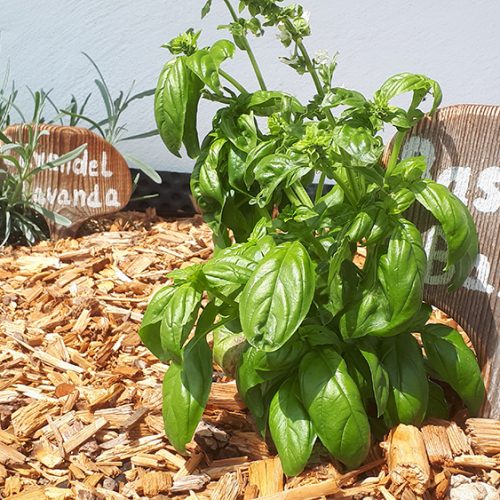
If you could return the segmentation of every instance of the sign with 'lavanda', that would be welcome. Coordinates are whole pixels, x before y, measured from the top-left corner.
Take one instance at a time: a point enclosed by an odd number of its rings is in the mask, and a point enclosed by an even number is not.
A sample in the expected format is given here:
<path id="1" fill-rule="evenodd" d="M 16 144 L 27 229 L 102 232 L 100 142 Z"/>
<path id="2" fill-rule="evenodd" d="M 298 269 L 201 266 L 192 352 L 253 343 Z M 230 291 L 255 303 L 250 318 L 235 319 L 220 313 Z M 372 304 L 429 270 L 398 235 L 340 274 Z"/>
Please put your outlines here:
<path id="1" fill-rule="evenodd" d="M 118 211 L 128 203 L 132 190 L 131 174 L 127 163 L 118 151 L 102 138 L 91 131 L 83 128 L 41 124 L 40 128 L 49 134 L 42 136 L 33 160 L 34 166 L 39 166 L 56 159 L 82 145 L 87 143 L 87 147 L 80 156 L 57 167 L 44 170 L 35 176 L 31 187 L 34 201 L 46 208 L 67 218 L 73 223 L 70 227 L 63 227 L 47 220 L 53 238 L 74 234 L 80 225 L 89 218 Z M 13 140 L 27 141 L 28 126 L 14 125 L 5 130 L 5 134 Z"/>

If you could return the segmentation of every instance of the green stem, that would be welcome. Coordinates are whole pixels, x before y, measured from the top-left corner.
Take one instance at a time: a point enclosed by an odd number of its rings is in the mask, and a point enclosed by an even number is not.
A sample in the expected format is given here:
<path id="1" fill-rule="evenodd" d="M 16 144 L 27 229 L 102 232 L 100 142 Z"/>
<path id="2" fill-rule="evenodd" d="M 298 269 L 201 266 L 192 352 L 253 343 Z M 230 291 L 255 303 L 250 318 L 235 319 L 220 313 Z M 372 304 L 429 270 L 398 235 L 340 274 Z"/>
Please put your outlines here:
<path id="1" fill-rule="evenodd" d="M 237 81 L 237 80 L 220 68 L 219 69 L 219 74 L 230 83 L 238 90 L 244 94 L 249 92 Z"/>
<path id="2" fill-rule="evenodd" d="M 307 68 L 312 78 L 319 96 L 324 97 L 325 93 L 319 77 L 312 61 L 301 39 L 297 34 L 292 22 L 288 18 L 285 22 L 288 29 L 292 35 L 301 54 L 304 59 Z M 347 169 L 347 175 L 349 183 L 354 191 L 355 202 L 354 205 L 358 202 L 360 197 L 355 179 L 352 172 Z M 324 111 L 326 117 L 331 125 L 335 127 L 335 119 L 330 109 Z M 347 191 L 343 188 L 345 193 Z"/>
<path id="3" fill-rule="evenodd" d="M 303 44 L 302 40 L 298 35 L 292 22 L 288 19 L 286 19 L 285 23 L 295 42 L 301 54 L 304 59 L 306 66 L 312 78 L 318 94 L 319 96 L 324 97 L 325 93 L 318 74 L 304 44 Z M 334 125 L 335 121 L 330 109 L 325 110 L 325 115 L 332 125 Z"/>
<path id="4" fill-rule="evenodd" d="M 346 186 L 345 182 L 337 175 L 334 173 L 332 173 L 333 178 L 338 185 L 340 186 L 348 200 L 352 206 L 356 206 L 357 202 L 356 201 L 351 195 L 351 191 L 349 190 L 349 186 Z"/>
<path id="5" fill-rule="evenodd" d="M 267 209 L 260 207 L 257 205 L 256 204 L 256 209 L 261 218 L 265 218 L 267 221 L 271 220 L 271 217 Z"/>
<path id="6" fill-rule="evenodd" d="M 220 96 L 206 91 L 202 94 L 205 99 L 206 99 L 210 101 L 217 102 L 225 104 L 231 104 L 234 100 L 228 97 L 222 96 Z"/>
<path id="7" fill-rule="evenodd" d="M 212 287 L 208 286 L 205 282 L 205 288 L 207 292 L 208 293 L 219 299 L 225 303 L 233 307 L 238 307 L 238 303 L 231 299 L 225 296 L 221 293 Z"/>
<path id="8" fill-rule="evenodd" d="M 267 90 L 267 88 L 262 75 L 254 54 L 248 41 L 246 35 L 242 35 L 242 41 L 256 76 L 260 86 L 261 90 Z M 239 19 L 234 9 L 229 0 L 224 0 L 234 22 L 238 23 Z"/>
<path id="9" fill-rule="evenodd" d="M 407 133 L 407 130 L 403 131 L 397 131 L 394 141 L 393 146 L 389 160 L 386 169 L 386 177 L 389 176 L 396 165 L 398 160 L 400 151 Z"/>
<path id="10" fill-rule="evenodd" d="M 299 37 L 296 41 L 297 47 L 301 53 L 305 61 L 306 66 L 314 82 L 317 91 L 320 96 L 324 97 L 324 91 L 319 77 L 314 66 L 310 57 L 301 39 Z"/>
<path id="11" fill-rule="evenodd" d="M 297 206 L 303 205 L 302 204 L 301 200 L 300 200 L 290 186 L 286 188 L 284 188 L 284 191 L 290 202 Z"/>
<path id="12" fill-rule="evenodd" d="M 317 204 L 323 193 L 324 185 L 326 177 L 326 176 L 325 172 L 322 172 L 318 183 L 315 195 L 314 203 Z"/>
<path id="13" fill-rule="evenodd" d="M 300 201 L 302 205 L 311 208 L 313 207 L 313 204 L 308 194 L 303 185 L 299 182 L 295 182 L 291 187 L 294 192 Z"/>
<path id="14" fill-rule="evenodd" d="M 317 255 L 323 260 L 327 260 L 329 259 L 329 255 L 321 243 L 315 236 L 311 234 L 306 236 L 306 241 L 307 241 L 312 244 L 313 247 Z"/>
<path id="15" fill-rule="evenodd" d="M 232 321 L 238 318 L 237 314 L 234 316 L 230 316 L 223 319 L 198 333 L 196 333 L 192 340 L 193 344 L 196 344 L 200 339 L 204 338 L 210 333 L 216 329 L 231 321 Z"/>

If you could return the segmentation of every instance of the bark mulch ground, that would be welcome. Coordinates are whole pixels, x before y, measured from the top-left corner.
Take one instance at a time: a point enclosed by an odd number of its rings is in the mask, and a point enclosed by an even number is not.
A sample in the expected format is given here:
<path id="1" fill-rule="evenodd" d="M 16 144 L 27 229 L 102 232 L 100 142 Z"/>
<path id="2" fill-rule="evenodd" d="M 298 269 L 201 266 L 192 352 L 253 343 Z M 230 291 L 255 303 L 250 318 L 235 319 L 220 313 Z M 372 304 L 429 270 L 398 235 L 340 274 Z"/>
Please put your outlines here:
<path id="1" fill-rule="evenodd" d="M 166 368 L 142 346 L 137 331 L 150 295 L 167 281 L 166 272 L 204 260 L 212 254 L 210 230 L 197 218 L 168 222 L 150 214 L 122 213 L 106 219 L 87 223 L 80 238 L 41 243 L 32 248 L 5 248 L 0 255 L 0 499 L 39 499 L 208 498 L 229 500 L 261 498 L 273 499 L 342 498 L 479 498 L 497 499 L 500 483 L 500 422 L 475 418 L 460 422 L 430 421 L 420 429 L 410 426 L 398 426 L 382 444 L 375 444 L 364 466 L 348 473 L 318 450 L 308 470 L 294 478 L 285 478 L 273 449 L 258 436 L 242 402 L 238 398 L 234 381 L 226 380 L 215 365 L 214 382 L 206 412 L 186 456 L 180 456 L 163 435 L 161 411 L 161 382 Z"/>

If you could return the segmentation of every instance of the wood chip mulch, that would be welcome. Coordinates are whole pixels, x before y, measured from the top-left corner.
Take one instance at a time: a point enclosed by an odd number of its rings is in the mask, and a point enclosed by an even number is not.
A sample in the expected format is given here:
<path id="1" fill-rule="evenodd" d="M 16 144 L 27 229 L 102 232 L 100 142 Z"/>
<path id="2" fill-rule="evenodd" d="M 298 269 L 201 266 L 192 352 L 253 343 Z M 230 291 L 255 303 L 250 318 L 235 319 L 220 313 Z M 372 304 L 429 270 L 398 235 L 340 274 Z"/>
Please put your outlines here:
<path id="1" fill-rule="evenodd" d="M 380 444 L 375 445 L 362 468 L 348 473 L 317 450 L 309 468 L 296 478 L 285 478 L 273 449 L 260 438 L 237 394 L 235 384 L 214 368 L 214 382 L 207 409 L 186 457 L 178 454 L 164 436 L 161 412 L 161 382 L 167 366 L 158 362 L 140 342 L 137 331 L 151 293 L 167 282 L 166 272 L 201 261 L 212 255 L 210 230 L 197 218 L 168 222 L 151 214 L 123 213 L 88 225 L 81 238 L 39 243 L 34 247 L 0 249 L 0 499 L 71 499 L 180 498 L 228 500 L 262 498 L 270 499 L 347 498 L 463 498 L 477 491 L 475 498 L 500 499 L 500 421 L 468 419 L 463 428 L 452 422 L 432 421 L 420 428 L 400 425 Z"/>

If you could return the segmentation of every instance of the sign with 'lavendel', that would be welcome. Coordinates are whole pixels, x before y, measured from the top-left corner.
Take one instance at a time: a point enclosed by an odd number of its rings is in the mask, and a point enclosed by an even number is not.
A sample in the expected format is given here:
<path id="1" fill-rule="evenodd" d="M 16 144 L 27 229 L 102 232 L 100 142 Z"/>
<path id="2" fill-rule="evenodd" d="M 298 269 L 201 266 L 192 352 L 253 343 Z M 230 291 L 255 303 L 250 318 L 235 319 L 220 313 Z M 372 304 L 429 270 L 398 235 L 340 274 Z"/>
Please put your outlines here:
<path id="1" fill-rule="evenodd" d="M 31 187 L 34 200 L 42 206 L 67 218 L 72 222 L 71 227 L 64 227 L 47 220 L 52 236 L 59 237 L 74 234 L 80 225 L 89 218 L 118 211 L 128 203 L 132 190 L 132 182 L 129 168 L 123 157 L 113 146 L 91 131 L 83 128 L 42 124 L 39 128 L 49 133 L 41 137 L 39 146 L 34 155 L 34 166 L 39 166 L 48 161 L 54 160 L 82 145 L 87 144 L 86 148 L 80 156 L 60 166 L 45 170 L 35 176 Z M 5 134 L 12 139 L 26 141 L 28 132 L 28 126 L 15 125 L 5 129 Z"/>

